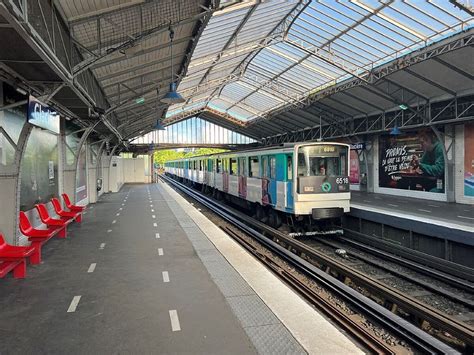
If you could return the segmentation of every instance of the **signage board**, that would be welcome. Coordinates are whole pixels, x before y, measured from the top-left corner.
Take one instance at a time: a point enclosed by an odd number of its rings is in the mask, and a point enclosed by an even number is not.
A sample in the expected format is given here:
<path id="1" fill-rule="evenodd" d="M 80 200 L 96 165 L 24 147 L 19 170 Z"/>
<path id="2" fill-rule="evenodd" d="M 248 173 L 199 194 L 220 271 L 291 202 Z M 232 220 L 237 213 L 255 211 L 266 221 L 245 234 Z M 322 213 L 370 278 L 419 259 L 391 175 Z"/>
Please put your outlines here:
<path id="1" fill-rule="evenodd" d="M 366 146 L 365 142 L 360 142 L 356 143 L 350 144 L 350 149 L 353 150 L 364 150 Z"/>
<path id="2" fill-rule="evenodd" d="M 50 131 L 54 133 L 59 134 L 60 130 L 60 125 L 59 114 L 55 110 L 44 104 L 34 97 L 30 95 L 28 105 L 28 122 L 34 125 Z"/>

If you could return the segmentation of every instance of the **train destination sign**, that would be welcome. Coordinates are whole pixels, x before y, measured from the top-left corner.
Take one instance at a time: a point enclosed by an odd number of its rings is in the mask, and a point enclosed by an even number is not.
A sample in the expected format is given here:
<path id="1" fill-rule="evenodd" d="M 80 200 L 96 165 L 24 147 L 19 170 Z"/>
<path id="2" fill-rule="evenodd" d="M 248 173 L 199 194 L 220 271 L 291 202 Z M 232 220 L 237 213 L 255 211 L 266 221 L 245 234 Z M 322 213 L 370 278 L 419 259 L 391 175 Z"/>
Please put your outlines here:
<path id="1" fill-rule="evenodd" d="M 59 114 L 55 110 L 43 103 L 34 97 L 30 95 L 28 105 L 28 121 L 29 123 L 42 128 L 53 132 L 54 133 L 59 134 L 59 125 L 60 127 Z"/>

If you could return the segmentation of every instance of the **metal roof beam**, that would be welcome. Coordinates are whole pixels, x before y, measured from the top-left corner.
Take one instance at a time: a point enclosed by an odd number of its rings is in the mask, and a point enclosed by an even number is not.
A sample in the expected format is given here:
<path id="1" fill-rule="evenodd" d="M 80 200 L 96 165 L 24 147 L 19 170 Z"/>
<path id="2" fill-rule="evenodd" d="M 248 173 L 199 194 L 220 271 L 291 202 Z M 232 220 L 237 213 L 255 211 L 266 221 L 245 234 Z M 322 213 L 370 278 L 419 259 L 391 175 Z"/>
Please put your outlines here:
<path id="1" fill-rule="evenodd" d="M 282 114 L 291 117 L 293 120 L 298 121 L 304 121 L 305 123 L 305 125 L 315 125 L 313 124 L 317 123 L 312 120 L 307 118 L 302 115 L 297 114 L 291 111 L 289 111 Z M 276 118 L 280 117 L 280 115 L 279 115 L 274 118 Z"/>
<path id="2" fill-rule="evenodd" d="M 406 85 L 402 85 L 399 83 L 385 77 L 381 79 L 395 86 L 397 86 L 406 91 L 426 101 L 429 101 L 428 97 L 425 96 L 412 89 L 407 87 Z"/>
<path id="3" fill-rule="evenodd" d="M 124 54 L 119 56 L 119 57 L 101 61 L 92 65 L 90 69 L 97 69 L 123 61 L 130 59 L 132 58 Z M 138 51 L 134 53 L 133 58 L 146 54 L 152 53 L 160 50 L 169 48 L 169 43 L 164 43 L 166 44 L 161 44 L 156 46 L 152 46 Z M 189 37 L 184 37 L 173 41 L 173 45 L 177 45 L 188 42 L 195 39 L 191 36 L 187 36 Z"/>
<path id="4" fill-rule="evenodd" d="M 435 57 L 432 59 L 445 66 L 461 75 L 466 77 L 471 80 L 474 80 L 474 75 L 471 74 L 445 61 L 440 58 L 436 57 Z"/>
<path id="5" fill-rule="evenodd" d="M 362 102 L 362 103 L 371 107 L 375 108 L 375 109 L 383 112 L 384 110 L 383 108 L 372 103 L 366 100 L 360 98 L 356 96 L 351 94 L 347 91 L 345 91 L 340 93 L 341 95 L 345 95 L 350 97 L 358 101 Z"/>
<path id="6" fill-rule="evenodd" d="M 170 56 L 167 57 L 158 59 L 158 60 L 153 61 L 145 63 L 135 66 L 131 66 L 125 69 L 120 71 L 116 71 L 110 74 L 105 75 L 101 76 L 96 75 L 97 79 L 101 81 L 102 82 L 113 78 L 119 76 L 127 74 L 131 74 L 130 73 L 138 70 L 147 68 L 151 66 L 156 65 L 167 62 L 171 60 Z M 181 53 L 177 55 L 180 56 L 184 55 L 184 53 Z M 171 67 L 167 67 L 168 69 Z M 161 70 L 163 69 L 158 69 Z"/>
<path id="7" fill-rule="evenodd" d="M 301 0 L 297 2 L 297 3 L 291 10 L 286 17 L 283 18 L 268 34 L 268 36 L 275 32 L 276 30 L 285 24 L 285 23 L 290 17 L 294 12 L 298 11 L 298 16 L 301 11 L 303 11 L 306 6 L 308 6 L 309 2 L 307 2 L 301 9 L 302 4 L 302 0 Z M 251 59 L 255 57 L 263 48 L 261 48 L 256 51 L 251 53 L 242 60 L 239 64 L 239 66 L 242 65 L 247 62 L 247 63 L 251 61 Z M 211 92 L 210 98 L 208 102 L 212 99 L 213 95 L 221 89 L 222 88 L 217 88 L 212 94 Z M 292 22 L 291 22 L 287 25 L 291 25 Z M 289 28 L 289 26 L 286 27 Z M 249 65 L 244 65 L 247 66 Z"/>
<path id="8" fill-rule="evenodd" d="M 223 51 L 227 50 L 249 19 L 255 11 L 260 4 L 261 1 L 259 0 L 252 6 L 250 10 L 248 10 L 246 14 L 238 26 L 230 37 L 227 41 L 223 48 Z M 200 84 L 204 81 L 217 63 L 219 62 L 220 58 L 218 55 L 209 66 L 203 77 L 201 79 L 199 83 Z"/>
<path id="9" fill-rule="evenodd" d="M 165 33 L 169 31 L 169 27 L 171 26 L 175 28 L 186 24 L 193 23 L 205 18 L 217 10 L 211 6 L 212 7 L 196 15 L 176 22 L 171 24 L 161 25 L 144 31 L 134 36 L 135 38 L 121 43 L 117 46 L 108 50 L 96 57 L 86 59 L 74 66 L 73 71 L 73 76 L 76 76 L 93 66 L 94 64 L 116 52 L 121 51 L 134 46 L 147 39 L 160 33 Z"/>
<path id="10" fill-rule="evenodd" d="M 434 80 L 429 79 L 424 76 L 417 73 L 411 70 L 412 69 L 405 68 L 404 71 L 417 78 L 422 80 L 431 85 L 436 87 L 441 90 L 454 96 L 456 95 L 456 92 L 453 91 L 445 87 L 440 84 L 433 81 Z"/>
<path id="11" fill-rule="evenodd" d="M 448 53 L 461 48 L 471 46 L 474 41 L 474 29 L 455 35 L 449 39 L 443 40 L 415 53 L 409 53 L 378 68 L 370 72 L 370 82 L 375 83 L 379 80 L 383 79 L 393 73 L 398 71 L 443 54 Z M 358 87 L 365 88 L 368 83 L 358 78 L 353 78 L 331 86 L 325 87 L 311 94 L 304 98 L 305 106 L 308 106 L 322 99 L 338 92 L 344 91 L 354 87 Z M 282 112 L 293 109 L 292 105 L 288 105 L 277 107 L 261 114 L 266 117 L 276 115 Z M 387 99 L 393 102 L 393 98 Z"/>

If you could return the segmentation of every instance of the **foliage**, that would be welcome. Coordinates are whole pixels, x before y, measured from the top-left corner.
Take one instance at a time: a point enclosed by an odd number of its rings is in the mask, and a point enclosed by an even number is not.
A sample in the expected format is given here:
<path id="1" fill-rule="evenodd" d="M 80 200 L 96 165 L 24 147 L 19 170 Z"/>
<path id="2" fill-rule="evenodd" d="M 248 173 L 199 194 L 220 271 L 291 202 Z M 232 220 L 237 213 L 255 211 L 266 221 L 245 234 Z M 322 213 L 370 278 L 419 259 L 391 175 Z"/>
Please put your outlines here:
<path id="1" fill-rule="evenodd" d="M 154 153 L 154 162 L 160 164 L 158 165 L 163 166 L 165 162 L 169 161 L 198 156 L 214 154 L 219 153 L 227 151 L 223 149 L 209 148 L 200 148 L 187 152 L 183 151 L 171 150 L 159 150 Z"/>

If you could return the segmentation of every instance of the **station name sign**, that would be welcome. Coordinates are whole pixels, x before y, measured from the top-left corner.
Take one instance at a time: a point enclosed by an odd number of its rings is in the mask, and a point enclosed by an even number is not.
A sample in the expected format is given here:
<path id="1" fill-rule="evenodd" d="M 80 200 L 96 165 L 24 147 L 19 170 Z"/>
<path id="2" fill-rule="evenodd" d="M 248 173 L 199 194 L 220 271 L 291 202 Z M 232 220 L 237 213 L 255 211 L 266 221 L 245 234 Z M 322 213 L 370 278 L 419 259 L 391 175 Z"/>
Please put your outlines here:
<path id="1" fill-rule="evenodd" d="M 353 150 L 363 150 L 367 147 L 366 146 L 365 142 L 358 142 L 360 143 L 355 143 L 350 145 L 350 149 Z"/>
<path id="2" fill-rule="evenodd" d="M 33 125 L 40 127 L 53 132 L 54 133 L 59 134 L 60 130 L 60 125 L 59 114 L 55 110 L 44 104 L 34 97 L 30 95 L 28 105 L 28 122 Z"/>

